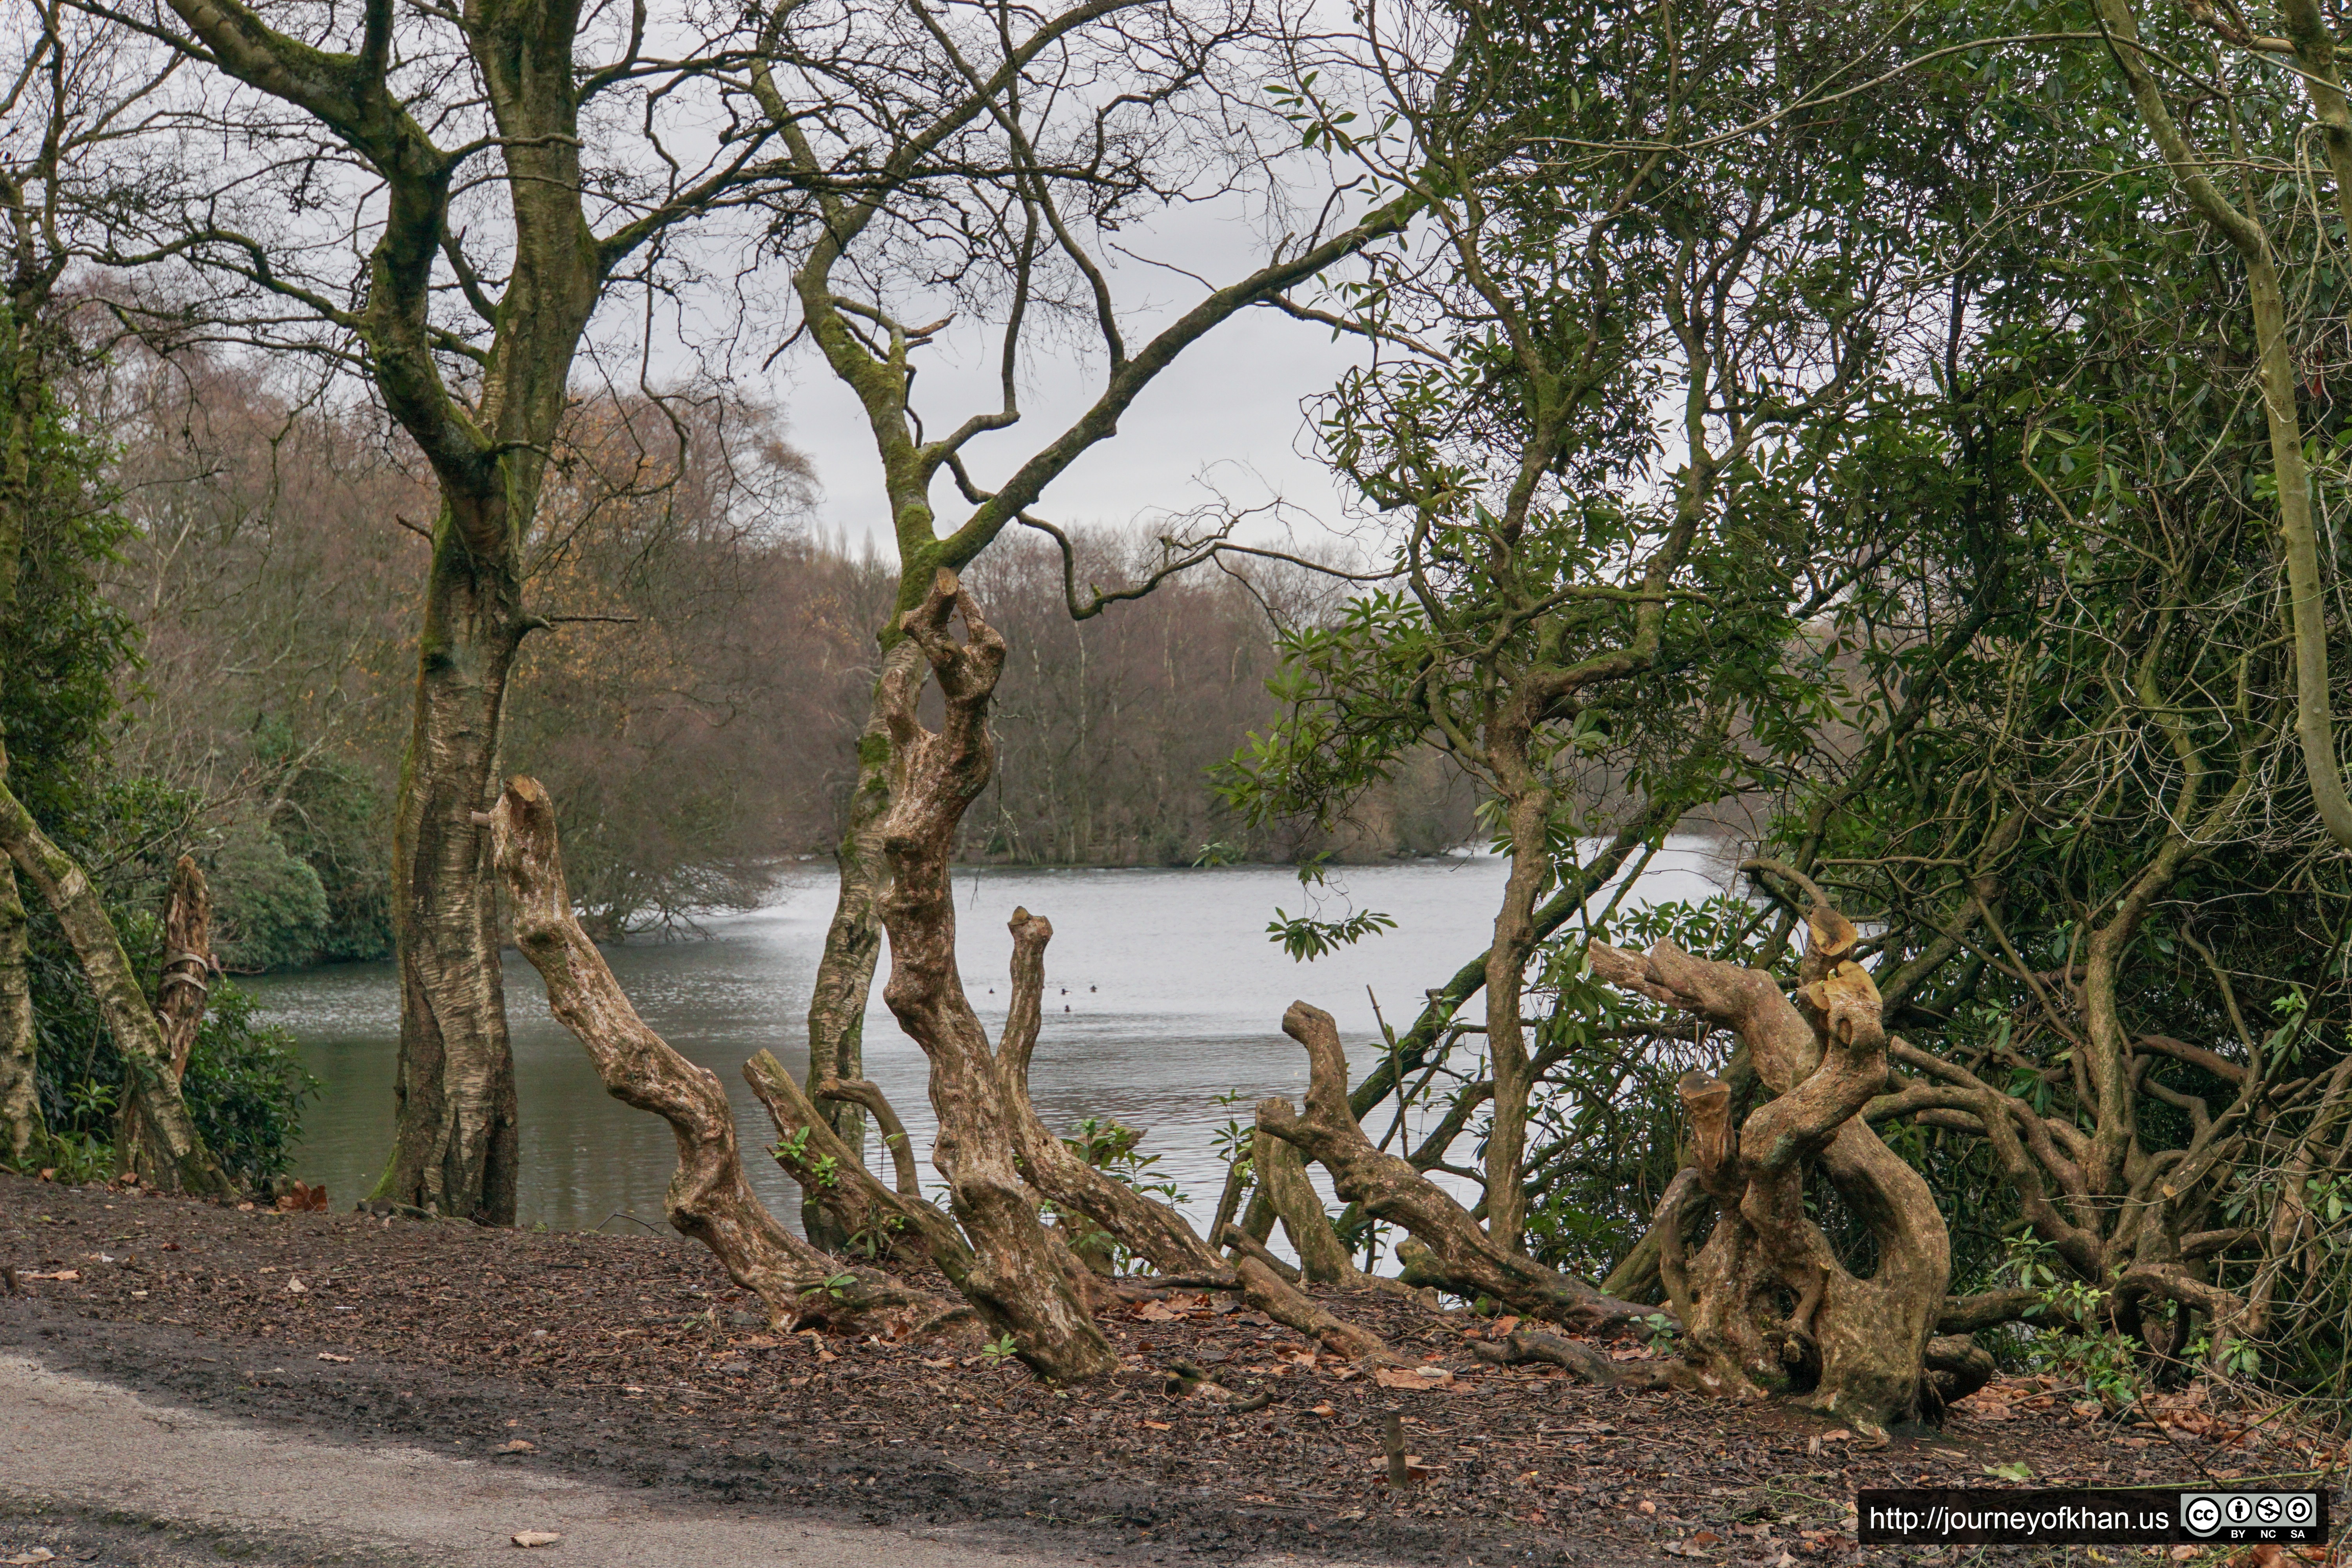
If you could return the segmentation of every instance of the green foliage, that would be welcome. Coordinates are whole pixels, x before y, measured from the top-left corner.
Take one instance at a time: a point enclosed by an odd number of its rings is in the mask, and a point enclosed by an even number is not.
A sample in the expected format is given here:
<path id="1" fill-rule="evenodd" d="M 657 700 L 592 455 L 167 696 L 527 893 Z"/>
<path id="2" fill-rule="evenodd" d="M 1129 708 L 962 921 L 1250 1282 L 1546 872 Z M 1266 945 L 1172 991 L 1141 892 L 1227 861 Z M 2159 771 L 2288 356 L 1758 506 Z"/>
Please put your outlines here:
<path id="1" fill-rule="evenodd" d="M 231 982 L 215 982 L 183 1081 L 183 1093 L 197 1129 L 230 1176 L 247 1187 L 259 1187 L 290 1169 L 304 1104 L 322 1093 L 323 1084 L 303 1068 L 293 1036 L 282 1028 L 257 1021 L 255 998 Z"/>
<path id="2" fill-rule="evenodd" d="M 325 942 L 330 919 L 329 899 L 312 866 L 290 854 L 282 840 L 264 825 L 249 819 L 238 823 L 213 853 L 209 879 L 214 890 L 220 962 L 230 970 L 248 973 L 302 966 L 313 961 Z"/>
<path id="3" fill-rule="evenodd" d="M 1161 1156 L 1140 1153 L 1138 1147 L 1144 1132 L 1113 1120 L 1087 1117 L 1080 1119 L 1061 1142 L 1082 1160 L 1118 1183 L 1171 1205 L 1182 1205 L 1189 1196 L 1171 1180 L 1151 1172 Z"/>
<path id="4" fill-rule="evenodd" d="M 0 617 L 0 727 L 9 752 L 9 787 L 53 837 L 68 847 L 80 843 L 86 825 L 103 813 L 110 723 L 121 708 L 117 676 L 136 661 L 136 635 L 132 621 L 105 596 L 100 578 L 130 531 L 103 476 L 109 454 L 103 444 L 73 427 L 51 407 L 37 422 L 31 464 L 34 488 L 20 559 L 15 615 Z"/>

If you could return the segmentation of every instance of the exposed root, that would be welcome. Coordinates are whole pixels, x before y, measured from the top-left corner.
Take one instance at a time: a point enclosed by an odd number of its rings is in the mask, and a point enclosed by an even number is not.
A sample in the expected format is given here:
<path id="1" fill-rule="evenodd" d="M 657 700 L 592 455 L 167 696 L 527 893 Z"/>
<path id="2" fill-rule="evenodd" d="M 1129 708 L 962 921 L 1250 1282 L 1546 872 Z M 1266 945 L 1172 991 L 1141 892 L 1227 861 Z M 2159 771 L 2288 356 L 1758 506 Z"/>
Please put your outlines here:
<path id="1" fill-rule="evenodd" d="M 1541 1363 L 1559 1366 L 1582 1381 L 1596 1386 L 1644 1390 L 1672 1390 L 1713 1394 L 1725 1393 L 1721 1381 L 1711 1379 L 1704 1370 L 1677 1362 L 1617 1362 L 1595 1346 L 1538 1330 L 1518 1329 L 1499 1343 L 1474 1342 L 1470 1348 L 1476 1358 L 1498 1365 Z"/>
<path id="2" fill-rule="evenodd" d="M 1402 1226 L 1429 1250 L 1422 1273 L 1462 1295 L 1487 1295 L 1522 1314 L 1586 1331 L 1604 1331 L 1651 1314 L 1655 1310 L 1612 1298 L 1494 1244 L 1467 1211 L 1402 1158 L 1379 1151 L 1364 1134 L 1348 1104 L 1348 1068 L 1335 1022 L 1328 1014 L 1302 1001 L 1294 1003 L 1283 1018 L 1284 1030 L 1307 1050 L 1311 1080 L 1304 1113 L 1291 1113 L 1286 1101 L 1269 1100 L 1259 1108 L 1258 1126 L 1288 1142 L 1329 1170 L 1338 1194 L 1372 1216 Z"/>
<path id="3" fill-rule="evenodd" d="M 536 780 L 511 778 L 489 816 L 495 858 L 509 891 L 519 948 L 542 976 L 552 1013 L 583 1045 L 607 1089 L 616 1099 L 662 1116 L 672 1126 L 680 1162 L 666 1195 L 666 1211 L 672 1226 L 708 1247 L 737 1283 L 759 1295 L 778 1327 L 814 1322 L 895 1336 L 969 1329 L 970 1311 L 866 1268 L 848 1268 L 784 1229 L 752 1194 L 740 1162 L 731 1106 L 716 1075 L 685 1059 L 643 1021 L 575 917 L 562 868 L 553 805 Z"/>

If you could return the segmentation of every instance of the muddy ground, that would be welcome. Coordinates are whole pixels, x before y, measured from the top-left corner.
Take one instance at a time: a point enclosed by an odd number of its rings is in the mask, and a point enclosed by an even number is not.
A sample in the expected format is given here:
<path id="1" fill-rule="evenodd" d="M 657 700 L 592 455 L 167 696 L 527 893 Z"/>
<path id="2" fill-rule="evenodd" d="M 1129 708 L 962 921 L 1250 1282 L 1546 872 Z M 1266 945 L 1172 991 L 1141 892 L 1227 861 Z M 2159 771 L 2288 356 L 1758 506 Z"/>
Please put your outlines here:
<path id="1" fill-rule="evenodd" d="M 1782 1407 L 1746 1408 L 1685 1394 L 1597 1390 L 1552 1369 L 1488 1367 L 1471 1350 L 1491 1324 L 1384 1296 L 1327 1296 L 1334 1310 L 1377 1327 L 1434 1374 L 1391 1387 L 1224 1298 L 1178 1298 L 1105 1320 L 1124 1369 L 1101 1385 L 1063 1392 L 1042 1387 L 1021 1365 L 940 1348 L 770 1332 L 704 1250 L 679 1238 L 489 1230 L 461 1223 L 270 1212 L 0 1176 L 0 1257 L 21 1293 L 0 1299 L 0 1344 L 158 1398 L 343 1439 L 385 1438 L 727 1503 L 899 1525 L 982 1524 L 1012 1544 L 1126 1561 L 1232 1561 L 1276 1553 L 1405 1563 L 1595 1563 L 1672 1556 L 1779 1568 L 1853 1562 L 1853 1491 L 1885 1485 L 2164 1485 L 2333 1471 L 2340 1455 L 2284 1426 L 2189 1400 L 2155 1403 L 2158 1423 L 2122 1426 L 2075 1390 L 2015 1378 L 1963 1405 L 1940 1430 L 1921 1428 L 1872 1451 L 1832 1425 Z M 1419 1479 L 1399 1495 L 1387 1483 L 1380 1424 L 1400 1411 Z M 1180 1360 L 1201 1366 L 1252 1410 L 1168 1394 L 1168 1368 Z"/>

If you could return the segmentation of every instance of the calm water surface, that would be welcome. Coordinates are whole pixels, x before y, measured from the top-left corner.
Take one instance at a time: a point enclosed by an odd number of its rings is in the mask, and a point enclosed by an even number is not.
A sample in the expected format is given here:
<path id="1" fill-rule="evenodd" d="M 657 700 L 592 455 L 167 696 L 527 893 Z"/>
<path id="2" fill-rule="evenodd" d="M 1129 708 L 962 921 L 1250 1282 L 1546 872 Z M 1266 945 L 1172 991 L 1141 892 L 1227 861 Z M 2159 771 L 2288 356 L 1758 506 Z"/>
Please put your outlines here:
<path id="1" fill-rule="evenodd" d="M 1396 1027 L 1412 1018 L 1419 996 L 1485 947 L 1503 881 L 1503 863 L 1486 855 L 1345 869 L 1325 894 L 1327 919 L 1352 904 L 1393 915 L 1398 929 L 1310 964 L 1293 963 L 1264 933 L 1276 905 L 1297 914 L 1304 901 L 1293 873 L 1276 866 L 1181 870 L 959 870 L 959 951 L 967 990 L 993 1034 L 1007 1005 L 1011 910 L 1023 905 L 1053 920 L 1045 1022 L 1031 1076 L 1039 1112 L 1058 1131 L 1083 1116 L 1112 1117 L 1149 1131 L 1143 1146 L 1186 1191 L 1197 1224 L 1213 1208 L 1224 1173 L 1212 1146 L 1213 1131 L 1269 1094 L 1301 1095 L 1307 1080 L 1304 1053 L 1278 1029 L 1285 1007 L 1302 997 L 1337 1016 L 1358 1077 L 1369 1068 L 1378 1038 L 1368 986 Z M 798 1226 L 798 1191 L 760 1151 L 774 1141 L 773 1127 L 740 1077 L 742 1060 L 765 1047 L 800 1075 L 806 1065 L 805 1009 L 834 898 L 831 866 L 817 862 L 786 878 L 770 907 L 710 922 L 709 940 L 634 942 L 605 950 L 614 973 L 647 1022 L 688 1058 L 717 1071 L 734 1100 L 750 1179 L 779 1215 Z M 627 1227 L 628 1214 L 660 1226 L 663 1194 L 677 1156 L 667 1123 L 609 1098 L 578 1043 L 551 1017 L 535 972 L 510 951 L 504 965 L 522 1123 L 520 1220 L 560 1228 Z M 399 1001 L 392 964 L 341 965 L 250 982 L 270 1019 L 291 1029 L 327 1092 L 309 1109 L 295 1173 L 326 1184 L 340 1209 L 374 1184 L 389 1150 Z M 924 1057 L 882 1005 L 877 984 L 866 1028 L 866 1068 L 900 1111 L 919 1149 L 927 1189 L 936 1186 Z M 1699 897 L 1721 886 L 1725 869 L 1711 839 L 1673 840 L 1634 897 Z"/>

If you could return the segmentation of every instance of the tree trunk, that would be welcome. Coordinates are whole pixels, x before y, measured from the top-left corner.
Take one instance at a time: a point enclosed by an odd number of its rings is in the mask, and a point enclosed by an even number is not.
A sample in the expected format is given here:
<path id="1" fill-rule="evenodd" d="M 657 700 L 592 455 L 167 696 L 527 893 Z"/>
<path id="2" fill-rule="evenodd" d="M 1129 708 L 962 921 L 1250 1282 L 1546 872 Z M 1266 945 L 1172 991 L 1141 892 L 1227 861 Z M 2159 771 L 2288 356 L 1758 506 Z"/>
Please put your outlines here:
<path id="1" fill-rule="evenodd" d="M 955 833 L 964 811 L 984 786 L 993 762 L 985 713 L 1004 658 L 1004 641 L 985 622 L 951 572 L 940 570 L 923 601 L 901 616 L 901 627 L 926 656 L 946 700 L 941 730 L 934 734 L 919 722 L 919 671 L 887 668 L 877 701 L 887 722 L 893 754 L 891 804 L 881 830 L 893 883 L 879 903 L 893 960 L 885 1001 L 930 1060 L 929 1089 L 939 1128 L 935 1162 L 949 1185 L 953 1212 L 974 1246 L 975 1260 L 961 1287 L 991 1326 L 1012 1336 L 1018 1354 L 1041 1378 L 1055 1383 L 1088 1381 L 1116 1369 L 1117 1359 L 1065 1276 L 1014 1155 L 1019 1133 L 1000 1065 L 961 986 L 955 959 L 955 918 L 950 872 Z M 948 630 L 950 615 L 961 615 L 967 641 L 956 644 Z"/>
<path id="2" fill-rule="evenodd" d="M 394 1140 L 390 1164 L 371 1197 L 495 1225 L 511 1225 L 516 1212 L 519 1135 L 514 1071 L 504 1006 L 488 834 L 475 819 L 493 796 L 504 692 L 525 623 L 513 574 L 502 563 L 477 562 L 446 516 L 436 535 L 420 652 L 414 723 L 395 805 L 393 920 L 403 996 Z"/>
<path id="3" fill-rule="evenodd" d="M 1009 925 L 1014 939 L 1008 1016 L 999 1054 L 1003 1081 L 1012 1098 L 1022 1167 L 1036 1188 L 1066 1215 L 1079 1215 L 1165 1274 L 1213 1279 L 1229 1276 L 1253 1305 L 1276 1321 L 1318 1339 L 1336 1354 L 1391 1360 L 1386 1343 L 1371 1331 L 1346 1322 L 1318 1305 L 1277 1274 L 1245 1258 L 1229 1268 L 1180 1214 L 1088 1163 L 1045 1128 L 1028 1094 L 1028 1074 L 1042 1020 L 1045 952 L 1053 933 L 1049 921 L 1016 908 Z"/>
<path id="4" fill-rule="evenodd" d="M 1507 810 L 1512 860 L 1504 899 L 1496 915 L 1485 973 L 1486 1037 L 1494 1087 L 1485 1169 L 1487 1234 L 1503 1251 L 1524 1254 L 1527 1201 L 1524 1190 L 1526 1136 L 1533 1089 L 1522 1015 L 1525 970 L 1536 946 L 1535 906 L 1551 862 L 1549 838 L 1551 794 L 1527 782 L 1526 736 L 1517 733 L 1511 765 L 1498 770 L 1518 786 Z"/>
<path id="5" fill-rule="evenodd" d="M 885 1186 L 850 1155 L 828 1120 L 772 1053 L 762 1050 L 745 1063 L 743 1075 L 772 1116 L 782 1139 L 773 1154 L 803 1192 L 824 1205 L 829 1226 L 847 1238 L 851 1250 L 876 1253 L 905 1247 L 927 1256 L 958 1289 L 972 1266 L 972 1251 L 951 1218 L 919 1194 Z"/>
<path id="6" fill-rule="evenodd" d="M 1310 1082 L 1303 1112 L 1292 1115 L 1284 1101 L 1269 1100 L 1259 1106 L 1258 1125 L 1327 1167 L 1341 1199 L 1361 1205 L 1367 1215 L 1402 1226 L 1429 1250 L 1422 1265 L 1433 1280 L 1465 1296 L 1488 1295 L 1517 1312 L 1587 1331 L 1605 1331 L 1651 1313 L 1652 1309 L 1602 1296 L 1591 1288 L 1499 1247 L 1462 1206 L 1402 1158 L 1379 1151 L 1365 1135 L 1349 1105 L 1347 1064 L 1335 1023 L 1329 1015 L 1302 1001 L 1291 1005 L 1282 1027 L 1309 1053 Z"/>
<path id="7" fill-rule="evenodd" d="M 1596 942 L 1588 949 L 1593 972 L 1605 982 L 1688 1011 L 1736 1032 L 1771 1099 L 1735 1127 L 1728 1085 L 1693 1071 L 1678 1089 L 1692 1126 L 1694 1164 L 1677 1175 L 1660 1208 L 1661 1273 L 1683 1327 L 1690 1362 L 1727 1391 L 1748 1396 L 1802 1393 L 1808 1405 L 1869 1430 L 1917 1415 L 1935 1392 L 1923 1392 L 1927 1351 L 1949 1279 L 1948 1238 L 1926 1180 L 1882 1143 L 1859 1113 L 1886 1085 L 1886 1043 L 1878 993 L 1866 972 L 1849 959 L 1858 934 L 1837 912 L 1817 903 L 1808 913 L 1809 942 L 1792 1001 L 1769 973 L 1694 958 L 1663 941 L 1642 957 Z M 1807 1178 L 1818 1167 L 1877 1242 L 1878 1267 L 1866 1279 L 1845 1269 L 1806 1210 Z M 1717 1222 L 1696 1257 L 1686 1254 L 1681 1222 L 1691 1205 L 1712 1200 Z"/>
<path id="8" fill-rule="evenodd" d="M 862 1042 L 866 1008 L 882 943 L 879 901 L 887 885 L 887 866 L 879 830 L 889 805 L 890 748 L 887 729 L 877 705 L 856 743 L 857 779 L 837 856 L 838 894 L 812 993 L 807 1019 L 809 1050 L 808 1093 L 819 1102 L 846 1157 L 864 1164 L 865 1110 L 856 1099 L 835 1099 L 826 1104 L 820 1085 L 863 1081 Z M 803 1226 L 812 1241 L 838 1249 L 847 1237 L 834 1236 L 828 1205 L 804 1194 Z M 920 651 L 903 638 L 885 656 L 885 669 L 912 670 L 920 659 Z M 912 1152 L 893 1146 L 894 1159 Z"/>
<path id="9" fill-rule="evenodd" d="M 177 860 L 166 909 L 163 959 L 156 1005 L 173 1084 L 182 1082 L 205 1015 L 214 962 L 210 932 L 211 900 L 207 882 L 192 857 L 184 855 Z M 117 1163 L 151 1184 L 161 1184 L 170 1168 L 170 1152 L 156 1138 L 137 1100 L 123 1103 L 117 1129 Z"/>
<path id="10" fill-rule="evenodd" d="M 136 1100 L 165 1157 L 159 1179 L 175 1189 L 195 1194 L 226 1195 L 235 1191 L 193 1124 L 180 1093 L 158 1019 L 150 1006 L 97 891 L 79 866 L 49 841 L 5 784 L 0 785 L 0 846 L 54 910 L 89 980 L 123 1065 L 126 1100 Z M 0 779 L 5 778 L 5 752 L 0 747 Z"/>
<path id="11" fill-rule="evenodd" d="M 47 1133 L 38 1097 L 37 1046 L 29 986 L 27 919 L 10 859 L 0 855 L 0 1147 L 11 1162 L 25 1163 L 45 1145 Z"/>
<path id="12" fill-rule="evenodd" d="M 576 919 L 562 872 L 552 803 L 535 779 L 511 778 L 486 824 L 513 909 L 518 946 L 545 980 L 551 1011 L 584 1045 L 613 1097 L 663 1117 L 672 1126 L 680 1161 L 666 1194 L 666 1215 L 675 1228 L 709 1247 L 738 1284 L 760 1296 L 773 1325 L 788 1328 L 810 1321 L 895 1336 L 936 1331 L 968 1316 L 965 1310 L 870 1272 L 856 1274 L 791 1234 L 758 1202 L 740 1166 L 732 1107 L 716 1074 L 687 1061 L 643 1022 Z"/>
<path id="13" fill-rule="evenodd" d="M 1309 1283 L 1358 1289 L 1365 1279 L 1332 1226 L 1295 1146 L 1260 1128 L 1254 1137 L 1253 1166 L 1300 1260 L 1302 1276 Z M 1278 1119 L 1294 1114 L 1288 1100 L 1276 1098 L 1260 1107 Z"/>

